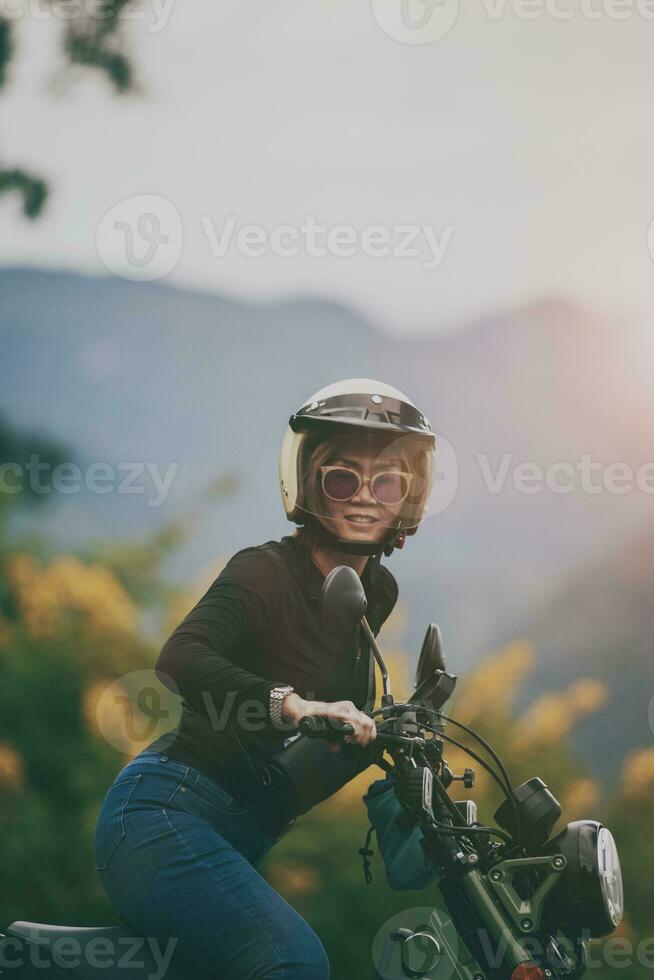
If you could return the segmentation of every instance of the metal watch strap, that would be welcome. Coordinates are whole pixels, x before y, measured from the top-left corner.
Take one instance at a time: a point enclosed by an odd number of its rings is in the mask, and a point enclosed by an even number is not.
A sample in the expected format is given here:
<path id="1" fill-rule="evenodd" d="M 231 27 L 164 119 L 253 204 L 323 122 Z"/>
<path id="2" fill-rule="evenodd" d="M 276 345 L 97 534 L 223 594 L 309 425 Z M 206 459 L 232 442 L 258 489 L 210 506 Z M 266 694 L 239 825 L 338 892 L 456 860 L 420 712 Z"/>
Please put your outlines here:
<path id="1" fill-rule="evenodd" d="M 273 688 L 270 692 L 270 714 L 271 720 L 274 725 L 281 725 L 282 721 L 282 704 L 285 697 L 294 691 L 294 688 L 288 685 Z"/>

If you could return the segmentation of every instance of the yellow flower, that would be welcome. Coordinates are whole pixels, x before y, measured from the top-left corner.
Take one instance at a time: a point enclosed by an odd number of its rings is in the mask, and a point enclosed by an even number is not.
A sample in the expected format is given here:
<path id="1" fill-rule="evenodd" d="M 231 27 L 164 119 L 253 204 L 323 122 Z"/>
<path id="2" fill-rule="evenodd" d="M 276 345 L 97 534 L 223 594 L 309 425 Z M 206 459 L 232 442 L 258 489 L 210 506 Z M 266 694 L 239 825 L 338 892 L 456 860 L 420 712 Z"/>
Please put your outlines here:
<path id="1" fill-rule="evenodd" d="M 486 659 L 480 664 L 460 683 L 455 696 L 455 716 L 458 720 L 469 723 L 477 718 L 493 716 L 508 717 L 514 701 L 523 683 L 535 660 L 535 651 L 527 641 L 518 640 L 507 645 L 495 655 Z"/>
<path id="2" fill-rule="evenodd" d="M 546 693 L 534 702 L 517 723 L 511 747 L 514 752 L 522 753 L 536 746 L 554 745 L 570 732 L 578 721 L 586 715 L 599 710 L 608 700 L 608 690 L 604 684 L 593 678 L 582 678 L 561 691 Z"/>
<path id="3" fill-rule="evenodd" d="M 0 787 L 14 793 L 19 792 L 23 789 L 25 777 L 24 768 L 22 757 L 19 752 L 7 743 L 0 743 Z"/>
<path id="4" fill-rule="evenodd" d="M 609 698 L 608 689 L 603 683 L 595 678 L 582 678 L 568 688 L 568 696 L 570 707 L 577 712 L 577 718 L 593 713 L 604 707 Z"/>
<path id="5" fill-rule="evenodd" d="M 650 798 L 654 787 L 654 747 L 632 751 L 624 760 L 621 776 L 622 790 L 626 797 L 637 798 Z"/>
<path id="6" fill-rule="evenodd" d="M 68 614 L 77 613 L 90 628 L 102 631 L 130 630 L 134 628 L 137 618 L 137 609 L 121 584 L 109 570 L 100 564 L 87 565 L 74 556 L 61 555 L 44 567 L 31 555 L 18 553 L 8 560 L 8 581 L 17 601 L 22 618 L 30 635 L 36 638 L 52 638 L 62 627 Z"/>
<path id="7" fill-rule="evenodd" d="M 600 785 L 595 780 L 588 778 L 581 778 L 572 781 L 565 789 L 561 800 L 563 815 L 567 821 L 584 818 L 588 818 L 590 813 L 598 805 L 601 795 Z"/>
<path id="8" fill-rule="evenodd" d="M 310 865 L 297 862 L 278 862 L 271 865 L 267 872 L 271 885 L 283 894 L 290 896 L 313 894 L 321 888 L 321 877 L 317 870 Z"/>
<path id="9" fill-rule="evenodd" d="M 87 727 L 94 736 L 103 738 L 106 742 L 123 755 L 132 758 L 160 735 L 177 729 L 181 716 L 182 705 L 179 698 L 165 688 L 152 669 L 147 668 L 128 672 L 117 679 L 101 681 L 88 687 L 83 696 L 82 707 Z"/>
<path id="10" fill-rule="evenodd" d="M 82 702 L 82 712 L 88 729 L 95 734 L 104 737 L 108 743 L 119 749 L 124 755 L 131 755 L 131 742 L 125 729 L 124 718 L 124 712 L 114 697 L 106 696 L 109 690 L 118 692 L 122 691 L 124 697 L 128 699 L 128 692 L 116 681 L 107 679 L 93 684 L 84 691 Z"/>

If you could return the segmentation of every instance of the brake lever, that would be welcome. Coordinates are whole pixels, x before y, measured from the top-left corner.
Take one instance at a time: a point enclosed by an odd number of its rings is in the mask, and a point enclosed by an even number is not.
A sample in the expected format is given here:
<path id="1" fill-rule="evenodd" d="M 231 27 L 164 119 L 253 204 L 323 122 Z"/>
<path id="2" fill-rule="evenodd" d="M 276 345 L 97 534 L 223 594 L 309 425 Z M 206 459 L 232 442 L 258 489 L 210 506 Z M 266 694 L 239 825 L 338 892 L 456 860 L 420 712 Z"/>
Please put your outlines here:
<path id="1" fill-rule="evenodd" d="M 378 731 L 377 738 L 383 745 L 398 745 L 416 747 L 420 748 L 424 747 L 426 743 L 424 738 L 420 736 L 404 736 L 393 733 L 386 733 Z"/>

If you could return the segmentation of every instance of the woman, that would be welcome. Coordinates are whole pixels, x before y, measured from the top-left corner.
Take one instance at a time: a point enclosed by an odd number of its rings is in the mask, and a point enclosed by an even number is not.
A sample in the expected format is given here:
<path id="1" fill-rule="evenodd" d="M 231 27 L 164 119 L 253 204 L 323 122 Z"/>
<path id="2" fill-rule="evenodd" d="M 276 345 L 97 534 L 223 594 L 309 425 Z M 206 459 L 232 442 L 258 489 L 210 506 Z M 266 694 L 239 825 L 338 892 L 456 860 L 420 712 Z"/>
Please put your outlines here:
<path id="1" fill-rule="evenodd" d="M 402 393 L 380 382 L 358 379 L 336 383 L 316 393 L 290 420 L 280 455 L 281 494 L 288 519 L 302 527 L 294 535 L 238 552 L 164 645 L 155 668 L 160 679 L 184 699 L 180 727 L 157 740 L 123 768 L 105 797 L 96 828 L 94 860 L 105 890 L 129 927 L 141 935 L 176 938 L 175 965 L 187 977 L 296 978 L 321 980 L 330 976 L 326 953 L 314 931 L 256 871 L 261 859 L 289 828 L 298 810 L 297 797 L 280 779 L 274 759 L 300 756 L 313 742 L 295 741 L 300 719 L 311 714 L 347 722 L 355 729 L 347 740 L 363 748 L 375 741 L 375 725 L 365 711 L 374 705 L 374 661 L 357 636 L 349 643 L 324 633 L 320 625 L 318 602 L 324 577 L 337 565 L 348 564 L 360 575 L 368 600 L 367 618 L 376 634 L 398 598 L 396 582 L 379 560 L 416 531 L 426 508 L 435 438 L 428 421 Z M 311 774 L 301 792 L 319 800 L 346 778 L 338 768 L 346 754 L 339 745 Z"/>

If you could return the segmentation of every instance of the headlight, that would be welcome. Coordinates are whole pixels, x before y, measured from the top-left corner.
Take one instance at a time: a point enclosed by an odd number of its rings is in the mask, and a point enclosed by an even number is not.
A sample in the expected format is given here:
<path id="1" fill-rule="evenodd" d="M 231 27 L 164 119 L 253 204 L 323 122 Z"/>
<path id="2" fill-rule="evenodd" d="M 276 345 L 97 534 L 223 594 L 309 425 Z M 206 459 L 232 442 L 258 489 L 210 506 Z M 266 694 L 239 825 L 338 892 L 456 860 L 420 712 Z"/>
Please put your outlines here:
<path id="1" fill-rule="evenodd" d="M 607 912 L 614 929 L 620 924 L 623 916 L 623 888 L 620 863 L 616 844 L 612 834 L 606 827 L 600 827 L 598 835 L 598 856 L 601 886 Z"/>
<path id="2" fill-rule="evenodd" d="M 551 923 L 577 936 L 586 929 L 593 939 L 609 934 L 619 925 L 623 915 L 623 886 L 618 852 L 612 833 L 598 821 L 582 820 L 571 823 L 545 846 L 548 853 L 563 853 L 568 863 L 547 903 L 547 917 Z"/>

